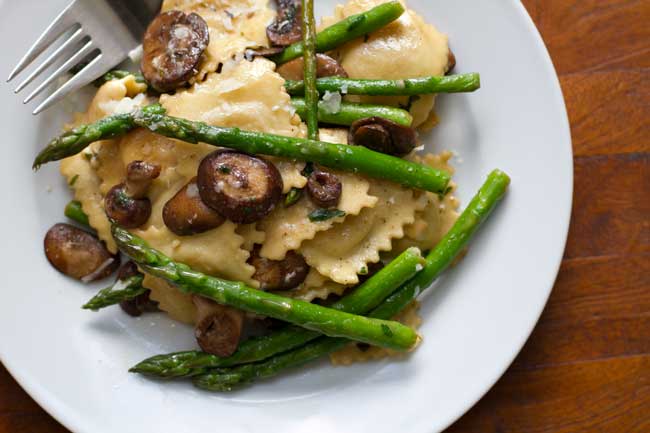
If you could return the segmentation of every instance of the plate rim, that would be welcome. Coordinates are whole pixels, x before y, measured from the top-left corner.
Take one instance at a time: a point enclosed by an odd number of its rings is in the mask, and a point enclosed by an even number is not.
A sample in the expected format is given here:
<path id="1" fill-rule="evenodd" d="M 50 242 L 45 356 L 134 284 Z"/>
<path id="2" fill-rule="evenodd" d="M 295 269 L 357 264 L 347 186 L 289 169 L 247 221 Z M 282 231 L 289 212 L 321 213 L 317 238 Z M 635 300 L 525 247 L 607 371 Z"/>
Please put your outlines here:
<path id="1" fill-rule="evenodd" d="M 523 348 L 537 325 L 555 285 L 561 266 L 568 237 L 573 205 L 574 177 L 574 156 L 570 121 L 559 77 L 552 59 L 537 26 L 521 1 L 517 0 L 511 1 L 525 23 L 527 29 L 533 37 L 536 50 L 540 53 L 543 64 L 548 73 L 552 75 L 554 91 L 552 96 L 557 106 L 562 108 L 562 113 L 557 113 L 561 119 L 564 138 L 564 142 L 568 144 L 570 157 L 568 163 L 570 165 L 569 176 L 570 183 L 564 192 L 569 196 L 566 200 L 568 205 L 562 220 L 564 227 L 563 243 L 556 259 L 554 275 L 552 282 L 546 291 L 545 300 L 540 306 L 530 325 L 519 342 L 512 347 L 508 362 L 504 364 L 490 380 L 486 380 L 480 392 L 476 393 L 474 398 L 468 399 L 466 403 L 454 413 L 447 416 L 447 420 L 441 424 L 442 431 L 448 428 L 476 405 L 503 376 Z M 58 399 L 43 385 L 39 383 L 18 365 L 18 361 L 12 362 L 5 347 L 4 351 L 0 350 L 0 361 L 9 373 L 29 396 L 46 412 L 70 431 L 92 431 L 83 417 L 77 415 L 77 411 Z"/>

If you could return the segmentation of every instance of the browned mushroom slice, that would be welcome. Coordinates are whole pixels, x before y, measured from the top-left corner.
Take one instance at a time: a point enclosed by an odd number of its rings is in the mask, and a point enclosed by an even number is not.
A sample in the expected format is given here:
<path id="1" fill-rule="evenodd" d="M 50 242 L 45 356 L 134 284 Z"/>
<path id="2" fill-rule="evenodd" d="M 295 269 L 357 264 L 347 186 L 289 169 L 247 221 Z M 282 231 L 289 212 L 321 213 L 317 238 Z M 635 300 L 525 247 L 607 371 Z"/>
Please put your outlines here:
<path id="1" fill-rule="evenodd" d="M 406 127 L 384 118 L 378 117 L 371 117 L 355 121 L 351 126 L 348 140 L 350 144 L 363 146 L 379 152 L 397 156 L 405 155 L 412 151 L 417 145 L 417 132 L 412 128 Z"/>
<path id="2" fill-rule="evenodd" d="M 342 185 L 338 177 L 331 173 L 316 168 L 309 176 L 307 186 L 307 190 L 312 201 L 321 208 L 332 208 L 338 206 L 342 192 Z"/>
<path id="3" fill-rule="evenodd" d="M 301 0 L 276 0 L 278 13 L 275 21 L 267 27 L 266 33 L 269 40 L 273 46 L 288 46 L 295 42 L 302 40 L 302 4 Z"/>
<path id="4" fill-rule="evenodd" d="M 143 40 L 143 56 L 141 67 L 144 76 L 154 89 L 162 92 L 171 91 L 185 84 L 196 72 L 196 68 L 209 42 L 209 30 L 205 21 L 196 13 L 186 14 L 177 10 L 162 13 L 155 18 L 148 27 Z"/>
<path id="5" fill-rule="evenodd" d="M 129 260 L 123 264 L 119 269 L 117 273 L 116 280 L 125 280 L 131 277 L 141 274 L 136 265 L 132 260 Z"/>
<path id="6" fill-rule="evenodd" d="M 112 255 L 101 241 L 93 235 L 72 225 L 60 223 L 53 226 L 47 233 L 44 240 L 45 253 L 50 263 L 59 271 L 73 278 L 86 282 L 95 281 L 105 278 L 116 270 L 120 263 L 119 256 Z"/>
<path id="7" fill-rule="evenodd" d="M 171 199 L 166 203 L 163 209 L 163 220 L 166 226 L 174 233 L 180 236 L 185 236 L 197 234 L 219 227 L 226 220 L 220 214 L 206 205 L 201 199 L 195 177 L 187 184 Z"/>
<path id="8" fill-rule="evenodd" d="M 162 168 L 158 165 L 143 161 L 137 160 L 139 161 L 133 161 L 127 165 L 126 191 L 129 196 L 136 199 L 144 198 L 153 180 L 159 177 Z"/>
<path id="9" fill-rule="evenodd" d="M 348 77 L 348 75 L 344 68 L 334 59 L 324 54 L 319 53 L 317 56 L 317 77 L 327 77 L 331 76 Z M 299 57 L 282 65 L 277 68 L 277 72 L 286 80 L 294 80 L 299 81 L 304 79 L 304 57 Z"/>
<path id="10" fill-rule="evenodd" d="M 204 158 L 198 169 L 197 183 L 200 196 L 204 203 L 228 219 L 236 223 L 247 224 L 259 221 L 272 211 L 281 198 L 283 189 L 283 182 L 280 174 L 273 164 L 261 158 L 238 152 L 230 151 L 215 151 Z"/>
<path id="11" fill-rule="evenodd" d="M 259 255 L 260 247 L 256 246 L 252 252 L 248 261 L 256 270 L 253 276 L 254 279 L 260 282 L 261 289 L 273 291 L 276 290 L 290 290 L 300 285 L 305 279 L 309 271 L 309 267 L 303 257 L 294 251 L 289 251 L 283 260 L 277 261 L 263 258 Z"/>
<path id="12" fill-rule="evenodd" d="M 232 355 L 237 349 L 241 335 L 244 322 L 245 315 L 243 311 L 230 307 L 221 305 L 209 299 L 195 295 L 192 298 L 194 303 L 197 308 L 197 321 L 195 327 L 195 336 L 199 345 L 203 351 L 222 357 L 226 357 Z"/>
<path id="13" fill-rule="evenodd" d="M 108 217 L 119 225 L 125 228 L 136 228 L 145 224 L 151 215 L 151 203 L 148 198 L 134 199 L 126 193 L 126 188 L 125 184 L 118 184 L 109 190 L 104 200 L 105 211 Z"/>

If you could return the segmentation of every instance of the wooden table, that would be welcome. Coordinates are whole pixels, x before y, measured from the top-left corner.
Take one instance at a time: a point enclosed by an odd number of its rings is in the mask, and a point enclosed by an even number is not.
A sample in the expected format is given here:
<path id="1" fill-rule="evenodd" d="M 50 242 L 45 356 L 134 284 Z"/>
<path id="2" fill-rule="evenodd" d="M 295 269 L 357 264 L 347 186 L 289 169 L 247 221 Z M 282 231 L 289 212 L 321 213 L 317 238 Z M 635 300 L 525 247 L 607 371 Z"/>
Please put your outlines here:
<path id="1" fill-rule="evenodd" d="M 650 433 L 650 0 L 523 0 L 548 46 L 560 77 L 571 121 L 575 169 L 574 207 L 569 237 L 561 270 L 549 302 L 532 336 L 508 372 L 484 398 L 447 432 L 452 433 L 482 432 L 555 433 L 569 432 Z M 34 433 L 66 431 L 25 394 L 4 369 L 0 366 L 0 433 Z"/>

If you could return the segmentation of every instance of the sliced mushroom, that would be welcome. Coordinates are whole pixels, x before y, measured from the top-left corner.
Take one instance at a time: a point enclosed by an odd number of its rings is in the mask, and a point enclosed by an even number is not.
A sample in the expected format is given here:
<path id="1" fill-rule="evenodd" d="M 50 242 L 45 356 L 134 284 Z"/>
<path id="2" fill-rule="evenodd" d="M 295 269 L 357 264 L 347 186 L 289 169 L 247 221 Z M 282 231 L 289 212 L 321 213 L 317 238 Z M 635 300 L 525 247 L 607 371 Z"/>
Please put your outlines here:
<path id="1" fill-rule="evenodd" d="M 108 217 L 124 228 L 136 228 L 145 224 L 151 215 L 151 201 L 147 198 L 135 199 L 129 196 L 126 192 L 126 188 L 125 184 L 118 184 L 109 190 L 104 200 L 105 211 Z"/>
<path id="2" fill-rule="evenodd" d="M 333 76 L 344 77 L 348 77 L 348 75 L 344 68 L 333 58 L 324 54 L 319 53 L 317 56 L 317 77 L 328 77 Z M 277 68 L 277 72 L 286 80 L 294 80 L 299 81 L 304 79 L 304 57 L 299 57 L 282 65 Z"/>
<path id="3" fill-rule="evenodd" d="M 159 14 L 147 28 L 143 41 L 143 56 L 141 67 L 144 76 L 154 89 L 161 92 L 171 91 L 185 84 L 197 71 L 197 67 L 202 55 L 209 43 L 209 30 L 205 20 L 195 13 L 187 14 L 181 11 L 173 10 Z"/>
<path id="4" fill-rule="evenodd" d="M 109 218 L 115 221 L 120 225 L 126 228 L 136 228 L 142 226 L 149 218 L 151 214 L 151 202 L 145 196 L 153 180 L 157 178 L 160 174 L 161 169 L 159 165 L 153 164 L 143 161 L 133 161 L 127 165 L 127 178 L 125 183 L 119 184 L 110 189 L 105 198 L 105 210 Z"/>
<path id="5" fill-rule="evenodd" d="M 73 278 L 86 282 L 100 280 L 112 274 L 117 268 L 120 262 L 119 256 L 111 254 L 106 248 L 103 242 L 93 235 L 72 225 L 60 223 L 53 226 L 47 233 L 44 240 L 44 247 L 46 256 L 51 264 L 59 271 Z"/>
<path id="6" fill-rule="evenodd" d="M 160 311 L 158 307 L 158 302 L 150 299 L 150 295 L 151 291 L 147 289 L 147 291 L 135 297 L 128 300 L 123 301 L 119 304 L 122 310 L 130 316 L 135 317 L 141 316 L 143 313 L 152 312 L 156 312 Z"/>
<path id="7" fill-rule="evenodd" d="M 153 180 L 159 177 L 162 168 L 158 165 L 143 161 L 137 160 L 138 161 L 133 161 L 127 165 L 126 192 L 130 197 L 137 199 L 143 198 L 146 194 Z"/>
<path id="8" fill-rule="evenodd" d="M 259 255 L 260 247 L 256 246 L 252 252 L 248 261 L 256 270 L 253 276 L 254 279 L 260 282 L 260 289 L 272 291 L 279 290 L 290 290 L 295 288 L 301 284 L 306 278 L 309 271 L 309 267 L 303 257 L 294 251 L 289 251 L 283 260 L 277 261 L 263 258 Z"/>
<path id="9" fill-rule="evenodd" d="M 312 201 L 321 208 L 333 208 L 337 206 L 340 200 L 342 192 L 342 183 L 336 175 L 320 169 L 315 169 L 309 176 L 307 184 L 307 190 Z"/>
<path id="10" fill-rule="evenodd" d="M 195 336 L 199 345 L 203 351 L 222 357 L 226 357 L 232 355 L 237 349 L 241 335 L 244 322 L 245 312 L 231 307 L 221 305 L 213 301 L 203 297 L 197 296 L 192 297 L 193 302 L 197 308 L 197 321 L 195 327 Z"/>
<path id="11" fill-rule="evenodd" d="M 381 153 L 385 153 L 390 155 L 401 156 L 405 155 L 412 151 L 417 145 L 417 132 L 412 128 L 406 127 L 384 118 L 378 117 L 371 117 L 355 121 L 351 126 L 348 139 L 350 144 L 363 146 Z"/>
<path id="12" fill-rule="evenodd" d="M 448 74 L 452 72 L 456 65 L 456 58 L 452 50 L 450 49 L 449 48 L 448 55 L 448 63 L 446 69 L 446 74 Z"/>
<path id="13" fill-rule="evenodd" d="M 280 173 L 273 164 L 261 158 L 234 151 L 215 151 L 204 158 L 198 169 L 197 183 L 201 200 L 211 208 L 233 222 L 241 224 L 249 224 L 260 220 L 270 213 L 281 199 L 283 188 L 283 183 Z"/>
<path id="14" fill-rule="evenodd" d="M 287 46 L 302 40 L 302 4 L 301 0 L 276 0 L 277 6 L 277 16 L 275 21 L 267 27 L 266 33 L 269 40 L 273 46 Z"/>
<path id="15" fill-rule="evenodd" d="M 195 177 L 187 184 L 171 199 L 166 203 L 163 209 L 163 220 L 166 226 L 174 233 L 180 236 L 187 236 L 201 233 L 219 227 L 226 219 L 217 212 L 206 205 L 201 199 Z"/>

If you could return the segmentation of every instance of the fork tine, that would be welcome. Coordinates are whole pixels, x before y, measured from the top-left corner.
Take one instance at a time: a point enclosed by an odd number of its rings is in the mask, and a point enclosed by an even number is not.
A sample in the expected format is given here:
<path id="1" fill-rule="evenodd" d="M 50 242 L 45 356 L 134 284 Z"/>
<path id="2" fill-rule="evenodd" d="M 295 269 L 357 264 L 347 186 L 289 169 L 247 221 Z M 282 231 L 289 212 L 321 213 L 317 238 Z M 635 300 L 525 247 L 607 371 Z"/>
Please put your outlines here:
<path id="1" fill-rule="evenodd" d="M 78 51 L 33 91 L 22 103 L 26 104 L 39 94 L 48 86 L 81 61 L 96 48 L 95 47 L 92 40 L 90 40 Z"/>
<path id="2" fill-rule="evenodd" d="M 83 29 L 79 28 L 74 34 L 59 47 L 20 84 L 14 91 L 14 93 L 18 93 L 28 85 L 47 68 L 53 64 L 63 53 L 82 41 L 85 36 Z"/>
<path id="3" fill-rule="evenodd" d="M 33 112 L 34 115 L 38 114 L 51 106 L 60 100 L 68 94 L 77 90 L 97 79 L 104 73 L 107 67 L 110 67 L 110 58 L 104 57 L 101 52 L 98 56 L 93 59 L 90 63 L 58 89 L 38 106 Z"/>
<path id="4" fill-rule="evenodd" d="M 28 66 L 46 49 L 66 31 L 76 24 L 71 12 L 77 1 L 75 0 L 69 5 L 57 17 L 47 28 L 18 63 L 7 79 L 7 83 L 14 78 Z"/>

